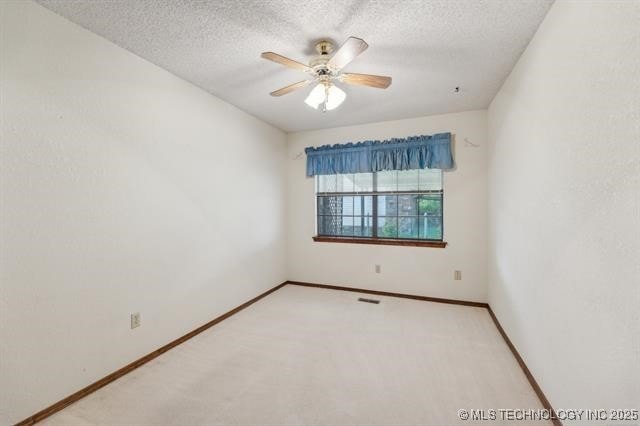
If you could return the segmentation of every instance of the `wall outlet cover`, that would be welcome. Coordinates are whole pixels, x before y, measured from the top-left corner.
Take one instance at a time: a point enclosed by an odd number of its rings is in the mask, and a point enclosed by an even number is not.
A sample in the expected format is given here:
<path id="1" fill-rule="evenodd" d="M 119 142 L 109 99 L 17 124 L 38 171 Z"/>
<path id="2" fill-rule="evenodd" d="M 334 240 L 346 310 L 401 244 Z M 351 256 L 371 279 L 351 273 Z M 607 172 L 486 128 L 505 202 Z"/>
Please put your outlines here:
<path id="1" fill-rule="evenodd" d="M 131 329 L 133 329 L 139 327 L 141 324 L 141 317 L 139 312 L 135 313 L 132 313 L 131 316 Z"/>

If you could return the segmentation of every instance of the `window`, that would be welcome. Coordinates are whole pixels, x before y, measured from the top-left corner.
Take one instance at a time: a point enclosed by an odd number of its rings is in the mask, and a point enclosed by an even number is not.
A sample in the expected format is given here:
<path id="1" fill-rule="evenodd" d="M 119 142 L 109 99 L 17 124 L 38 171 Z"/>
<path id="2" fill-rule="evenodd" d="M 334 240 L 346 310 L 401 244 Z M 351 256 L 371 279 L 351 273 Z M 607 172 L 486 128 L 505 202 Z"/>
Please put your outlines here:
<path id="1" fill-rule="evenodd" d="M 423 169 L 417 170 L 331 175 L 316 175 L 317 219 L 317 237 L 327 237 L 351 239 L 367 239 L 372 241 L 391 240 L 424 241 L 443 242 L 443 204 L 442 171 L 438 169 Z"/>

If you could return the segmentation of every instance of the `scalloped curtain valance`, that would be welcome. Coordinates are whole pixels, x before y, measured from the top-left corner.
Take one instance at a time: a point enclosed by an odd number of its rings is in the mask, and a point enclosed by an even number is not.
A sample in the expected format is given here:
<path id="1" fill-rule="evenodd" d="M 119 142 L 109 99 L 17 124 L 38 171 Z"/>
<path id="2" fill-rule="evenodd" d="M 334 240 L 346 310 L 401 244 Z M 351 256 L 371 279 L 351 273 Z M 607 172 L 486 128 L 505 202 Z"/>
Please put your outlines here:
<path id="1" fill-rule="evenodd" d="M 429 168 L 434 169 L 451 169 L 454 165 L 451 149 L 451 133 L 442 133 L 434 135 L 425 135 L 381 141 L 367 141 L 355 143 L 340 144 L 306 148 L 305 152 L 307 156 L 307 176 L 335 174 L 375 172 L 386 170 L 405 170 Z"/>

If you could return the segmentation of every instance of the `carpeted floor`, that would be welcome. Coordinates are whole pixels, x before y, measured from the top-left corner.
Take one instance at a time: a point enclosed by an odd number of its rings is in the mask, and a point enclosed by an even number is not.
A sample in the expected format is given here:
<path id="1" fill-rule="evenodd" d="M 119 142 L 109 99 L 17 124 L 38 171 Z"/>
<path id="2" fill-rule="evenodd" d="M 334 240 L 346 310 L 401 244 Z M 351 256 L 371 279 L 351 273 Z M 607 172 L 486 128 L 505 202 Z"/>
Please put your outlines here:
<path id="1" fill-rule="evenodd" d="M 394 425 L 509 424 L 501 420 L 477 422 L 459 420 L 458 409 L 543 408 L 485 309 L 289 285 L 42 422 L 51 425 L 305 425 Z M 382 300 L 376 305 L 356 301 L 360 296 Z"/>

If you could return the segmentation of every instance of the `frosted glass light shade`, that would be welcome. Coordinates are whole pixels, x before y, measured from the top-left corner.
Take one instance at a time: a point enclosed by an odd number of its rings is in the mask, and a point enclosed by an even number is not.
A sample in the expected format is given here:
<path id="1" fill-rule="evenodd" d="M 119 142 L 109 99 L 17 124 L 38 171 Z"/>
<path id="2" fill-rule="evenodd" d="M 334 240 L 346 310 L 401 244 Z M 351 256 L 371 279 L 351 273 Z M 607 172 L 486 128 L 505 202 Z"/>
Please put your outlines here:
<path id="1" fill-rule="evenodd" d="M 324 84 L 320 83 L 312 89 L 305 101 L 306 104 L 315 109 L 318 109 L 322 104 L 326 102 L 325 106 L 326 110 L 332 110 L 338 107 L 346 98 L 346 93 L 335 85 L 330 85 L 328 89 L 328 97 L 327 94 L 327 90 Z"/>
<path id="2" fill-rule="evenodd" d="M 330 85 L 328 93 L 328 98 L 326 102 L 326 110 L 332 110 L 336 108 L 344 101 L 346 97 L 346 93 L 335 85 Z"/>
<path id="3" fill-rule="evenodd" d="M 317 109 L 325 100 L 325 87 L 323 84 L 319 84 L 313 88 L 305 100 L 306 104 L 315 109 Z"/>

